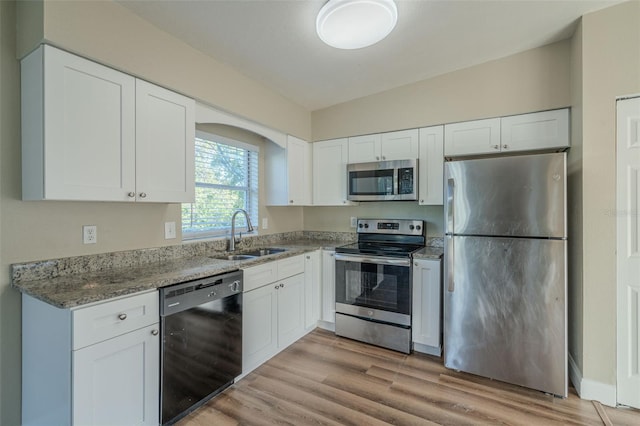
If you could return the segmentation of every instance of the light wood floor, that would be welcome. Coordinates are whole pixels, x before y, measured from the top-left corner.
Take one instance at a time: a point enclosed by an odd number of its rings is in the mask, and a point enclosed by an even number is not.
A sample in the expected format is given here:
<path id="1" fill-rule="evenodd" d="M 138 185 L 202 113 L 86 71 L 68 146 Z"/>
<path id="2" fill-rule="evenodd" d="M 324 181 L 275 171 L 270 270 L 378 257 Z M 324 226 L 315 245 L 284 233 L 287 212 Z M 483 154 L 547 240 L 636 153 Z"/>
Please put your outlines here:
<path id="1" fill-rule="evenodd" d="M 542 393 L 464 373 L 457 373 L 443 367 L 441 359 L 419 354 L 406 355 L 338 337 L 329 332 L 317 329 L 282 352 L 180 422 L 179 426 L 273 425 L 419 425 L 432 424 L 455 425 L 499 424 L 504 425 L 549 425 L 558 424 L 581 425 L 640 425 L 640 411 L 620 408 L 615 409 L 579 399 L 572 387 L 568 399 L 558 399 Z"/>

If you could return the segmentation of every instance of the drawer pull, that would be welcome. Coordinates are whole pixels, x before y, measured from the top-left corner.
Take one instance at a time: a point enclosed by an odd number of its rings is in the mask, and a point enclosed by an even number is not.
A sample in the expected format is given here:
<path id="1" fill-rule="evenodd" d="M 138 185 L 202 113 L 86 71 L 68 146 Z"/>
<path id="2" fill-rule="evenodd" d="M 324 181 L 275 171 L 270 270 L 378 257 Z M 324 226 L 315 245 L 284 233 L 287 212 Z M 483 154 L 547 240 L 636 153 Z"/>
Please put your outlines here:
<path id="1" fill-rule="evenodd" d="M 127 314 L 126 313 L 122 313 L 118 315 L 118 318 L 123 321 L 127 318 Z"/>
<path id="2" fill-rule="evenodd" d="M 159 333 L 160 332 L 156 329 L 155 329 L 151 331 L 151 333 L 153 336 L 157 336 Z"/>

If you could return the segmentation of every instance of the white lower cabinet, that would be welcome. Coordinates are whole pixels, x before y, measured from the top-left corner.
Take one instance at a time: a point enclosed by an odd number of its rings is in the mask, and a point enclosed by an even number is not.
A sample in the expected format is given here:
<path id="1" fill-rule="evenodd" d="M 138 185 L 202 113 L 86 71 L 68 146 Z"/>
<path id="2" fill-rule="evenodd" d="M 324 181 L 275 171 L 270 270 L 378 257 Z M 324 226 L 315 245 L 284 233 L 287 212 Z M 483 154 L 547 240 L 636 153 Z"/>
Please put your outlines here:
<path id="1" fill-rule="evenodd" d="M 243 375 L 248 373 L 305 334 L 305 255 L 300 255 L 244 269 L 246 290 L 243 294 Z M 268 268 L 276 270 L 277 281 L 267 282 L 274 274 L 254 273 Z"/>
<path id="2" fill-rule="evenodd" d="M 321 250 L 305 254 L 305 329 L 308 330 L 315 328 L 320 319 L 321 305 L 321 281 L 322 277 L 321 262 Z"/>
<path id="3" fill-rule="evenodd" d="M 158 294 L 153 291 L 76 309 L 60 309 L 26 295 L 22 297 L 23 338 L 22 343 L 22 425 L 113 425 L 117 424 L 138 425 L 157 425 L 159 421 L 159 366 L 160 348 Z"/>
<path id="4" fill-rule="evenodd" d="M 412 334 L 413 350 L 439 356 L 442 352 L 441 327 L 441 313 L 442 299 L 441 290 L 442 286 L 441 279 L 441 260 L 414 259 L 413 278 Z"/>
<path id="5" fill-rule="evenodd" d="M 152 325 L 87 347 L 73 352 L 73 423 L 79 425 L 102 425 L 133 424 L 138 425 L 157 424 L 158 419 L 159 363 L 159 350 L 158 324 Z"/>
<path id="6" fill-rule="evenodd" d="M 335 325 L 335 251 L 323 250 L 322 253 L 322 300 L 321 304 L 322 308 L 321 313 L 321 320 L 328 325 Z"/>

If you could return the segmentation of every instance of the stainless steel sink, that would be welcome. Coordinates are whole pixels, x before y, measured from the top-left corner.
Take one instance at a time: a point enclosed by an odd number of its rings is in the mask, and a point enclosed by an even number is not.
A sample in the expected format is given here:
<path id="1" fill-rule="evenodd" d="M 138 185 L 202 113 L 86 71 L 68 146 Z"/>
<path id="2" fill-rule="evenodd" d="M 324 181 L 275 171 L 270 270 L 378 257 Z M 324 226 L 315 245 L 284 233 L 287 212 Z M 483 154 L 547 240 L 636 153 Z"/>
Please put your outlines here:
<path id="1" fill-rule="evenodd" d="M 217 256 L 210 256 L 211 258 L 221 260 L 229 260 L 233 261 L 240 260 L 245 260 L 254 259 L 258 257 L 276 254 L 281 253 L 287 251 L 287 249 L 281 248 L 263 248 L 244 252 L 236 254 L 225 254 Z"/>
<path id="2" fill-rule="evenodd" d="M 244 260 L 253 259 L 257 257 L 257 256 L 246 254 L 233 254 L 235 255 L 230 255 L 210 256 L 210 257 L 215 259 L 222 260 L 229 260 L 233 261 L 238 260 Z"/>
<path id="3" fill-rule="evenodd" d="M 245 252 L 244 254 L 258 257 L 263 256 L 281 253 L 286 251 L 286 249 L 280 248 L 262 248 L 264 249 L 252 250 L 254 251 Z"/>

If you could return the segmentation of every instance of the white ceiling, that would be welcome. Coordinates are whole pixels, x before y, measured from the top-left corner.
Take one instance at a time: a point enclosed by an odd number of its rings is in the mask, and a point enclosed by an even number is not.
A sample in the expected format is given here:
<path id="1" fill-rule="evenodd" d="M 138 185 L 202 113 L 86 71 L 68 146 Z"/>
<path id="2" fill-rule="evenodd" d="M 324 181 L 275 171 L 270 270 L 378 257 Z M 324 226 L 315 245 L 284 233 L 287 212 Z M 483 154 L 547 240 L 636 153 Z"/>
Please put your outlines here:
<path id="1" fill-rule="evenodd" d="M 293 101 L 311 110 L 319 109 L 516 53 L 570 37 L 580 15 L 616 4 L 616 0 L 396 0 L 399 16 L 397 25 L 388 38 L 373 46 L 356 50 L 340 50 L 324 45 L 315 33 L 315 17 L 326 0 L 118 0 L 121 4 L 151 23 L 251 78 L 260 82 Z"/>

